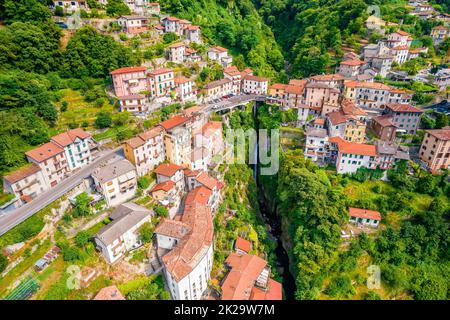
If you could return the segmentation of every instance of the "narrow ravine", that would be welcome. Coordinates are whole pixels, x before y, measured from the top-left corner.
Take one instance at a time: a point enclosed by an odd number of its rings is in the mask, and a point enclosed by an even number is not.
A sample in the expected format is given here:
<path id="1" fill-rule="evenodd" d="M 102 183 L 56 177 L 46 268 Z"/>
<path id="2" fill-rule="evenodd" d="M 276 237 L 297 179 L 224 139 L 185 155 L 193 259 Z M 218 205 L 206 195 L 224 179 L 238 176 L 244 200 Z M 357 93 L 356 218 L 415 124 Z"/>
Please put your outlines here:
<path id="1" fill-rule="evenodd" d="M 258 199 L 260 212 L 267 226 L 267 230 L 270 238 L 276 239 L 277 245 L 275 250 L 276 260 L 276 265 L 283 279 L 282 283 L 286 301 L 287 300 L 294 300 L 296 288 L 295 279 L 289 268 L 290 263 L 288 254 L 283 245 L 282 240 L 282 233 L 281 220 L 277 213 L 276 208 L 272 208 L 269 199 L 266 198 L 266 194 L 260 181 L 258 178 L 259 174 L 259 136 L 258 132 L 259 128 L 258 113 L 256 103 L 253 110 L 255 125 L 255 129 L 257 133 L 257 144 L 255 150 L 255 155 L 256 163 L 253 167 L 254 172 L 254 176 L 258 191 Z"/>

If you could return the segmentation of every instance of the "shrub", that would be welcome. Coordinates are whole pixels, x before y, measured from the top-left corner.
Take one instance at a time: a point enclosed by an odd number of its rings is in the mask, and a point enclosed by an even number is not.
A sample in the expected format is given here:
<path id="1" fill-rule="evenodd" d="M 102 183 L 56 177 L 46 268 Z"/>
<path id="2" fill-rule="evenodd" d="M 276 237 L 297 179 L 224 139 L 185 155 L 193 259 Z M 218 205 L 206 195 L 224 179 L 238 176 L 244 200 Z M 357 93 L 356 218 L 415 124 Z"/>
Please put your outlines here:
<path id="1" fill-rule="evenodd" d="M 6 256 L 4 256 L 1 252 L 0 255 L 0 273 L 4 271 L 6 269 L 8 262 L 8 260 Z"/>
<path id="2" fill-rule="evenodd" d="M 140 189 L 146 189 L 148 188 L 150 184 L 150 180 L 146 177 L 140 177 L 139 179 L 138 177 L 137 184 Z"/>
<path id="3" fill-rule="evenodd" d="M 110 113 L 102 111 L 97 114 L 97 117 L 94 123 L 94 127 L 98 129 L 101 129 L 110 127 L 112 123 L 112 119 Z"/>

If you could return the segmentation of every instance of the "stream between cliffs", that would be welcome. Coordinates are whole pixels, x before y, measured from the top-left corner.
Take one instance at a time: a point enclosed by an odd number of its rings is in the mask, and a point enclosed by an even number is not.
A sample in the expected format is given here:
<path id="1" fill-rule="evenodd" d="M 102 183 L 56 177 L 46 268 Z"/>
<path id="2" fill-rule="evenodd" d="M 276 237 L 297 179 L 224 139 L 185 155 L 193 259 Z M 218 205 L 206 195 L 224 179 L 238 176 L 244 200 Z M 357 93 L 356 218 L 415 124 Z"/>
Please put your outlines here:
<path id="1" fill-rule="evenodd" d="M 257 144 L 255 150 L 255 155 L 256 163 L 253 168 L 254 172 L 254 176 L 258 191 L 258 199 L 260 212 L 267 226 L 269 237 L 276 240 L 277 244 L 275 251 L 276 259 L 276 266 L 283 279 L 282 282 L 285 298 L 287 300 L 294 300 L 295 298 L 296 285 L 294 277 L 290 271 L 289 267 L 290 263 L 288 254 L 283 245 L 282 236 L 283 231 L 282 228 L 281 219 L 277 213 L 276 204 L 273 209 L 268 198 L 266 198 L 266 194 L 264 191 L 263 186 L 258 178 L 259 174 L 259 147 L 258 149 L 259 141 L 259 136 L 257 133 Z M 255 129 L 258 133 L 259 128 L 258 113 L 256 103 L 253 109 L 253 111 L 255 122 Z"/>

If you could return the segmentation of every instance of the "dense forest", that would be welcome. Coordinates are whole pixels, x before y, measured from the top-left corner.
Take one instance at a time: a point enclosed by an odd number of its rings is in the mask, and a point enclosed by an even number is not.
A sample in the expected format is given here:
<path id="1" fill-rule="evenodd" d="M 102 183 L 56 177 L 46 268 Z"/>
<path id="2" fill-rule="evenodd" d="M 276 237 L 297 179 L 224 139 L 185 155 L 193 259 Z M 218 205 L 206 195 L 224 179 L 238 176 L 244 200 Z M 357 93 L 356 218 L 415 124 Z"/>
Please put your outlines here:
<path id="1" fill-rule="evenodd" d="M 60 46 L 61 31 L 51 20 L 51 13 L 46 5 L 47 1 L 33 0 L 0 0 L 0 14 L 7 26 L 0 29 L 0 118 L 4 124 L 0 129 L 0 173 L 5 173 L 26 163 L 23 152 L 35 146 L 48 141 L 51 135 L 56 133 L 53 129 L 61 111 L 56 109 L 56 105 L 61 98 L 59 91 L 65 88 L 81 89 L 86 95 L 93 87 L 93 79 L 107 80 L 108 73 L 113 69 L 138 63 L 130 48 L 125 47 L 118 43 L 111 37 L 102 35 L 91 27 L 83 27 L 72 36 L 64 50 Z"/>

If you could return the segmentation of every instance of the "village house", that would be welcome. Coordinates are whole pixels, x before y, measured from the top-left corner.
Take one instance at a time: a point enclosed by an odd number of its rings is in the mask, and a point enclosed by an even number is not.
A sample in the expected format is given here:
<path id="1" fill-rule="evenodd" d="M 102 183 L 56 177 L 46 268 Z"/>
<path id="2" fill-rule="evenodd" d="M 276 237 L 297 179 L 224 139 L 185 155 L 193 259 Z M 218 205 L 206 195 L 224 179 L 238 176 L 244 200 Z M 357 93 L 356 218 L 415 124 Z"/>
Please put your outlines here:
<path id="1" fill-rule="evenodd" d="M 191 80 L 183 76 L 179 76 L 174 79 L 175 88 L 176 96 L 180 101 L 184 102 L 191 99 L 195 98 L 196 96 L 194 89 L 193 90 L 194 85 L 194 81 Z"/>
<path id="2" fill-rule="evenodd" d="M 370 60 L 370 66 L 376 70 L 378 74 L 382 77 L 386 77 L 389 71 L 391 70 L 394 59 L 391 55 L 385 55 L 378 55 L 374 57 Z"/>
<path id="3" fill-rule="evenodd" d="M 243 80 L 246 76 L 251 75 L 253 75 L 253 71 L 249 68 L 247 68 L 240 72 L 236 66 L 231 66 L 224 69 L 224 77 L 231 80 L 233 82 L 232 89 L 232 93 L 237 94 L 238 94 L 242 91 L 241 89 L 243 86 Z"/>
<path id="4" fill-rule="evenodd" d="M 178 42 L 169 46 L 167 50 L 168 54 L 168 61 L 170 61 L 176 63 L 183 63 L 185 58 L 185 44 L 182 42 Z"/>
<path id="5" fill-rule="evenodd" d="M 349 214 L 350 218 L 348 222 L 356 224 L 361 224 L 365 226 L 373 227 L 377 228 L 381 220 L 381 216 L 380 212 L 372 210 L 363 209 L 350 207 L 349 210 Z"/>
<path id="6" fill-rule="evenodd" d="M 118 23 L 122 28 L 125 33 L 132 34 L 132 35 L 139 34 L 145 32 L 149 30 L 148 26 L 149 22 L 148 18 L 147 18 L 143 16 L 139 16 L 135 15 L 129 16 L 123 15 L 125 16 L 120 16 L 117 21 Z"/>
<path id="7" fill-rule="evenodd" d="M 388 104 L 407 104 L 411 101 L 413 94 L 409 92 L 403 90 L 397 89 L 391 89 L 388 96 Z"/>
<path id="8" fill-rule="evenodd" d="M 361 121 L 356 115 L 352 114 L 348 114 L 342 109 L 335 111 L 331 112 L 326 115 L 327 119 L 328 135 L 333 137 L 337 136 L 342 138 L 348 141 L 359 143 L 363 143 L 365 140 L 365 134 L 366 126 L 365 122 Z"/>
<path id="9" fill-rule="evenodd" d="M 266 261 L 258 256 L 247 254 L 239 254 L 234 252 L 229 255 L 225 261 L 225 265 L 229 271 L 221 285 L 222 293 L 221 300 L 282 300 L 282 284 L 270 278 L 270 268 Z"/>
<path id="10" fill-rule="evenodd" d="M 82 167 L 92 162 L 91 150 L 92 138 L 90 133 L 88 133 L 80 128 L 76 128 L 60 134 L 56 135 L 51 138 L 51 142 L 55 143 L 55 144 L 64 149 L 66 158 L 68 162 L 69 168 L 70 170 L 74 170 Z"/>
<path id="11" fill-rule="evenodd" d="M 389 141 L 377 140 L 375 144 L 377 152 L 377 156 L 375 160 L 375 166 L 383 170 L 386 170 L 392 168 L 396 162 L 400 160 L 404 160 L 409 161 L 410 159 L 409 153 L 407 148 L 404 148 L 399 146 L 393 142 Z"/>
<path id="12" fill-rule="evenodd" d="M 397 132 L 403 132 L 411 134 L 415 134 L 418 128 L 420 121 L 420 117 L 423 112 L 422 110 L 409 104 L 387 104 L 384 113 L 387 114 L 392 115 L 392 121 L 397 127 Z"/>
<path id="13" fill-rule="evenodd" d="M 207 288 L 213 261 L 213 241 L 214 233 L 211 213 L 209 208 L 204 203 L 205 198 L 202 194 L 202 187 L 198 187 L 188 193 L 185 202 L 183 213 L 178 221 L 166 219 L 162 219 L 155 230 L 158 252 L 164 267 L 164 273 L 168 289 L 173 300 L 199 300 Z"/>
<path id="14" fill-rule="evenodd" d="M 125 111 L 129 112 L 133 114 L 142 113 L 142 112 L 146 113 L 150 111 L 149 106 L 146 102 L 147 100 L 146 96 L 142 94 L 135 94 L 133 95 L 127 95 L 119 97 L 120 110 L 121 112 Z"/>
<path id="15" fill-rule="evenodd" d="M 391 50 L 393 58 L 393 62 L 395 62 L 399 64 L 402 64 L 408 60 L 409 54 L 409 47 L 406 45 L 402 45 L 394 47 Z"/>
<path id="16" fill-rule="evenodd" d="M 201 38 L 201 30 L 199 26 L 193 25 L 188 25 L 184 30 L 184 34 L 187 41 L 195 43 L 200 44 L 202 43 Z"/>
<path id="17" fill-rule="evenodd" d="M 446 90 L 449 85 L 450 87 L 450 69 L 448 68 L 443 68 L 445 69 L 440 69 L 435 75 L 434 83 L 438 86 L 440 91 Z"/>
<path id="18" fill-rule="evenodd" d="M 408 53 L 408 60 L 414 59 L 420 57 L 421 54 L 427 54 L 428 52 L 428 48 L 426 47 L 424 48 L 420 48 L 410 49 Z"/>
<path id="19" fill-rule="evenodd" d="M 373 109 L 378 110 L 383 109 L 388 102 L 388 96 L 391 89 L 390 87 L 381 83 L 371 82 L 348 81 L 344 83 L 344 97 L 355 102 L 358 106 L 367 109 Z"/>
<path id="20" fill-rule="evenodd" d="M 181 36 L 183 31 L 183 26 L 180 19 L 170 16 L 165 18 L 162 21 L 162 23 L 164 27 L 165 32 L 172 32 L 178 35 L 179 36 Z"/>
<path id="21" fill-rule="evenodd" d="M 313 76 L 309 79 L 310 82 L 315 83 L 319 83 L 336 89 L 341 90 L 343 87 L 345 79 L 341 74 L 335 73 L 337 74 L 325 74 Z M 290 84 L 300 84 L 297 82 L 301 82 L 300 83 L 305 80 L 292 80 L 291 79 Z M 348 52 L 344 57 L 344 60 L 346 59 L 345 56 L 350 57 L 349 54 L 351 54 L 356 55 L 352 52 Z M 355 59 L 354 57 L 350 60 Z"/>
<path id="22" fill-rule="evenodd" d="M 95 241 L 97 249 L 100 251 L 108 263 L 112 264 L 121 258 L 125 253 L 142 245 L 139 233 L 140 227 L 145 223 L 150 221 L 155 214 L 154 211 L 130 202 L 119 205 L 111 214 L 109 218 L 113 221 L 101 229 L 95 236 Z"/>
<path id="23" fill-rule="evenodd" d="M 405 46 L 410 47 L 413 39 L 411 38 L 410 34 L 406 32 L 401 30 L 398 30 L 388 35 L 388 40 L 391 44 L 390 43 L 391 48 L 398 46 Z"/>
<path id="24" fill-rule="evenodd" d="M 267 94 L 268 88 L 268 79 L 266 78 L 251 75 L 247 75 L 243 78 L 242 83 L 242 92 L 248 94 L 264 95 Z"/>
<path id="25" fill-rule="evenodd" d="M 214 46 L 209 48 L 207 53 L 208 59 L 215 61 L 222 65 L 225 68 L 231 66 L 232 61 L 232 57 L 228 55 L 228 51 L 227 49 L 220 46 Z"/>
<path id="26" fill-rule="evenodd" d="M 3 177 L 3 188 L 4 192 L 13 194 L 16 197 L 15 208 L 29 202 L 50 188 L 47 184 L 41 169 L 36 163 L 32 163 Z"/>
<path id="27" fill-rule="evenodd" d="M 324 164 L 327 155 L 326 152 L 326 145 L 328 138 L 327 130 L 322 128 L 317 128 L 307 127 L 305 134 L 306 137 L 305 140 L 304 157 L 310 159 L 314 162 L 319 164 Z"/>
<path id="28" fill-rule="evenodd" d="M 317 107 L 321 112 L 325 104 L 326 105 L 338 107 L 339 103 L 339 99 L 340 93 L 339 89 L 332 87 L 327 84 L 319 82 L 308 82 L 305 87 L 305 101 L 304 103 L 308 106 L 313 107 Z"/>
<path id="29" fill-rule="evenodd" d="M 336 168 L 338 173 L 352 173 L 356 172 L 358 168 L 365 167 L 371 169 L 376 169 L 375 161 L 377 156 L 376 148 L 374 145 L 362 144 L 347 141 L 339 137 L 330 137 L 328 141 L 337 147 L 338 153 L 336 159 Z"/>
<path id="30" fill-rule="evenodd" d="M 122 144 L 124 151 L 125 158 L 135 165 L 138 176 L 143 176 L 147 174 L 158 165 L 165 160 L 164 137 L 164 131 L 162 127 L 156 126 L 126 141 Z"/>
<path id="31" fill-rule="evenodd" d="M 174 73 L 172 69 L 166 68 L 162 68 L 160 69 L 156 69 L 148 73 L 148 76 L 150 88 L 150 92 L 152 97 L 160 97 L 168 95 L 174 86 Z"/>
<path id="32" fill-rule="evenodd" d="M 165 130 L 164 142 L 166 155 L 166 159 L 170 162 L 182 166 L 189 166 L 191 162 L 190 158 L 192 150 L 192 128 L 193 124 L 192 117 L 181 115 L 176 115 L 170 119 L 160 123 L 159 125 Z"/>
<path id="33" fill-rule="evenodd" d="M 198 133 L 195 137 L 195 145 L 198 147 L 203 147 L 207 149 L 211 156 L 211 158 L 222 153 L 224 146 L 222 130 L 222 122 L 218 121 L 208 121 L 202 128 L 202 132 L 199 138 Z M 201 141 L 198 139 L 201 138 Z"/>
<path id="34" fill-rule="evenodd" d="M 70 168 L 66 156 L 65 149 L 52 142 L 47 143 L 29 151 L 25 153 L 26 156 L 29 162 L 37 164 L 41 169 L 46 183 L 50 188 L 55 187 L 58 183 L 62 181 L 70 170 Z"/>
<path id="35" fill-rule="evenodd" d="M 149 90 L 149 85 L 146 74 L 147 68 L 142 66 L 136 67 L 126 67 L 115 70 L 111 72 L 113 87 L 114 85 L 114 90 L 117 97 L 128 96 L 133 96 Z"/>
<path id="36" fill-rule="evenodd" d="M 194 190 L 199 187 L 205 188 L 208 190 L 199 189 L 199 191 L 203 190 L 207 198 L 206 204 L 213 214 L 216 210 L 220 202 L 220 191 L 222 188 L 222 184 L 216 179 L 208 175 L 207 171 L 193 171 L 199 173 L 189 179 L 188 180 L 189 184 L 187 186 L 188 191 Z M 202 193 L 198 193 L 199 195 Z"/>
<path id="37" fill-rule="evenodd" d="M 186 46 L 184 53 L 184 61 L 187 62 L 200 62 L 201 60 L 201 56 L 199 55 L 197 50 L 187 47 Z"/>
<path id="38" fill-rule="evenodd" d="M 242 255 L 247 254 L 251 251 L 252 247 L 252 243 L 249 241 L 245 239 L 238 236 L 235 242 L 235 249 L 236 253 Z"/>
<path id="39" fill-rule="evenodd" d="M 127 160 L 122 160 L 107 164 L 96 169 L 92 174 L 96 191 L 102 194 L 108 207 L 113 207 L 125 202 L 134 197 L 137 189 L 137 176 L 135 168 L 132 163 Z"/>
<path id="40" fill-rule="evenodd" d="M 168 209 L 170 218 L 174 218 L 178 211 L 181 203 L 182 198 L 185 192 L 185 183 L 183 167 L 181 167 L 171 163 L 162 163 L 154 171 L 157 178 L 157 184 L 150 190 L 150 194 L 154 199 L 158 201 Z"/>
<path id="41" fill-rule="evenodd" d="M 378 138 L 384 141 L 394 141 L 394 140 L 396 136 L 396 132 L 397 126 L 393 123 L 392 119 L 392 115 L 387 114 L 371 118 L 371 128 Z"/>
<path id="42" fill-rule="evenodd" d="M 305 105 L 304 100 L 305 87 L 307 83 L 307 80 L 301 80 L 291 79 L 288 85 L 284 89 L 285 93 L 282 98 L 281 105 L 283 109 L 298 108 L 298 113 L 303 112 L 305 113 L 304 116 L 299 116 L 299 120 L 304 120 L 305 122 L 309 113 L 308 109 L 301 108 L 301 106 Z"/>
<path id="43" fill-rule="evenodd" d="M 450 164 L 450 127 L 445 127 L 441 129 L 426 130 L 419 152 L 419 156 L 420 160 L 424 162 L 429 170 L 434 173 L 438 173 L 441 169 L 445 169 L 449 168 Z"/>
<path id="44" fill-rule="evenodd" d="M 77 10 L 84 9 L 88 9 L 88 5 L 86 0 L 55 0 L 53 1 L 53 5 L 54 9 L 57 6 L 62 7 L 67 14 L 70 14 L 76 12 Z"/>
<path id="45" fill-rule="evenodd" d="M 226 95 L 233 93 L 233 81 L 227 78 L 226 78 L 218 80 L 214 81 L 213 81 L 207 84 L 203 87 L 203 90 L 205 102 L 211 102 L 211 101 L 216 99 L 221 98 Z"/>
<path id="46" fill-rule="evenodd" d="M 361 68 L 367 63 L 363 61 L 362 61 L 358 58 L 354 58 L 356 59 L 341 61 L 338 73 L 345 77 L 346 78 L 353 78 L 360 74 L 361 72 Z"/>
<path id="47" fill-rule="evenodd" d="M 157 2 L 149 2 L 147 5 L 147 13 L 154 15 L 159 15 L 160 13 L 160 4 Z M 143 0 L 146 1 L 148 0 Z"/>

